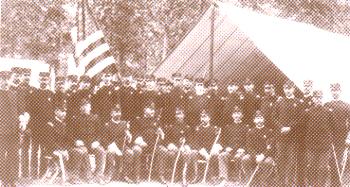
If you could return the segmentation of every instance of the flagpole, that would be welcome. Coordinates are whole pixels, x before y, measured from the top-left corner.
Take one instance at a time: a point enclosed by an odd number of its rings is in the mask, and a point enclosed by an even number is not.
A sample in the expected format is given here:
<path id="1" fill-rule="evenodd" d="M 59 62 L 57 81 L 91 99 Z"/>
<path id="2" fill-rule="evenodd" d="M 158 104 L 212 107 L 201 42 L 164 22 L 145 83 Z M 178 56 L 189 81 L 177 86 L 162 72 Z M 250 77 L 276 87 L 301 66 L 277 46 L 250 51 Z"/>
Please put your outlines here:
<path id="1" fill-rule="evenodd" d="M 211 26 L 210 30 L 211 34 L 210 47 L 210 60 L 209 64 L 210 62 L 209 69 L 209 79 L 212 80 L 213 78 L 213 71 L 214 55 L 214 36 L 215 32 L 214 34 L 215 24 L 215 11 L 216 7 L 214 4 L 213 6 L 211 18 Z"/>

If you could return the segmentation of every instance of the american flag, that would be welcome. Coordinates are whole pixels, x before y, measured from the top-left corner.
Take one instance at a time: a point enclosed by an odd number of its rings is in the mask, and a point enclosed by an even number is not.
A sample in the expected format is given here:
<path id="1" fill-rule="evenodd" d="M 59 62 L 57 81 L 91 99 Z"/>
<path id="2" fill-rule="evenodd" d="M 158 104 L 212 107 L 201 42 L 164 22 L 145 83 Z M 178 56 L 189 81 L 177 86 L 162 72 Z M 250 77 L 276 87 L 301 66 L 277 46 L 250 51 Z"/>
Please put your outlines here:
<path id="1" fill-rule="evenodd" d="M 110 67 L 115 70 L 116 62 L 110 51 L 110 47 L 106 41 L 105 35 L 101 29 L 99 29 L 98 25 L 89 8 L 87 1 L 81 1 L 80 7 L 78 4 L 78 12 L 77 21 L 78 25 L 77 34 L 77 42 L 75 48 L 75 54 L 77 69 L 77 74 L 82 75 L 84 74 L 93 77 L 104 70 Z"/>

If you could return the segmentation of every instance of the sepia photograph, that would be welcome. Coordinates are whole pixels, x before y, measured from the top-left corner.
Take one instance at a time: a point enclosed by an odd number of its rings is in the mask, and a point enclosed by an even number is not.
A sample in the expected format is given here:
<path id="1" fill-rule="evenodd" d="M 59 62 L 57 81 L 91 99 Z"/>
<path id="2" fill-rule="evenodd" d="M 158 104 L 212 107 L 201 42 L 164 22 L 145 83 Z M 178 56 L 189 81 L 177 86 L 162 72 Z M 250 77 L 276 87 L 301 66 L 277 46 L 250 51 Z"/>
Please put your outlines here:
<path id="1" fill-rule="evenodd" d="M 350 0 L 0 0 L 0 187 L 89 187 L 130 187 L 137 186 L 172 187 L 350 187 L 350 73 Z"/>

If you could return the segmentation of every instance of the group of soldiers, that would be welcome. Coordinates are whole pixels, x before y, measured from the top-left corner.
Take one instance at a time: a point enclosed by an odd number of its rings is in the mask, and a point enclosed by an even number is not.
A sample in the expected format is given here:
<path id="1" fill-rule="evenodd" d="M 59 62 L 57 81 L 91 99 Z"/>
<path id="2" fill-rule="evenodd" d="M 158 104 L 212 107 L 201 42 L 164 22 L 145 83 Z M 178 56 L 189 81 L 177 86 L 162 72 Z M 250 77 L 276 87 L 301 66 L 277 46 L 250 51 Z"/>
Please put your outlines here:
<path id="1" fill-rule="evenodd" d="M 206 83 L 202 78 L 195 79 L 177 73 L 169 80 L 148 75 L 144 77 L 120 76 L 104 73 L 99 81 L 86 76 L 56 77 L 54 93 L 49 89 L 50 77 L 48 73 L 40 73 L 40 88 L 30 87 L 30 69 L 15 68 L 10 72 L 0 72 L 0 140 L 1 182 L 6 186 L 16 186 L 19 172 L 22 179 L 53 181 L 59 178 L 64 182 L 77 183 L 105 183 L 115 180 L 136 183 L 143 181 L 158 181 L 165 184 L 180 182 L 185 185 L 198 182 L 210 183 L 235 182 L 249 186 L 324 186 L 328 183 L 332 186 L 340 186 L 344 184 L 347 174 L 347 154 L 350 141 L 348 136 L 350 111 L 350 105 L 340 100 L 341 86 L 337 83 L 330 85 L 333 100 L 323 105 L 323 91 L 313 90 L 313 81 L 304 81 L 303 95 L 297 97 L 295 84 L 287 80 L 283 86 L 284 95 L 278 96 L 274 85 L 268 82 L 264 84 L 264 93 L 260 95 L 256 93 L 254 83 L 248 79 L 241 84 L 233 80 L 222 90 L 214 79 Z"/>

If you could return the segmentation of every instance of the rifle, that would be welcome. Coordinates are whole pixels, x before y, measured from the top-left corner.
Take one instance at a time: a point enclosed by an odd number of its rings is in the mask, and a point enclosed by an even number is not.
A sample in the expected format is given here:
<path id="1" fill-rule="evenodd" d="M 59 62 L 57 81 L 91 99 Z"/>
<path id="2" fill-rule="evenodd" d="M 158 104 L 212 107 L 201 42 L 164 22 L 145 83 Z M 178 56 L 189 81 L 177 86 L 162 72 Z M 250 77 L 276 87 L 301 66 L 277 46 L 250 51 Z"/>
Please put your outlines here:
<path id="1" fill-rule="evenodd" d="M 343 158 L 342 165 L 341 177 L 343 177 L 345 170 L 347 162 L 348 156 L 348 154 L 349 148 L 347 147 L 344 152 Z"/>
<path id="2" fill-rule="evenodd" d="M 172 184 L 174 183 L 176 170 L 177 164 L 180 157 L 181 151 L 183 150 L 181 150 L 183 147 L 185 143 L 185 140 L 184 140 L 181 145 L 181 147 L 180 147 L 175 161 L 173 170 L 172 174 L 171 183 Z"/>
<path id="3" fill-rule="evenodd" d="M 204 174 L 203 178 L 202 183 L 205 183 L 206 181 L 206 179 L 209 167 L 210 158 L 211 158 L 214 146 L 216 145 L 219 139 L 221 132 L 221 128 L 219 128 L 219 131 L 217 135 L 210 151 L 209 157 L 207 161 Z"/>
<path id="4" fill-rule="evenodd" d="M 259 162 L 255 169 L 247 184 L 246 183 L 246 187 L 249 187 L 253 180 L 256 174 L 260 167 L 260 163 Z"/>
<path id="5" fill-rule="evenodd" d="M 157 134 L 156 142 L 155 143 L 152 154 L 149 173 L 148 180 L 149 183 L 151 180 L 152 169 L 155 155 L 156 148 L 157 148 L 160 137 L 160 134 Z M 161 117 L 162 111 L 162 110 L 161 108 L 160 114 L 159 112 L 157 119 L 157 121 L 158 123 Z"/>

